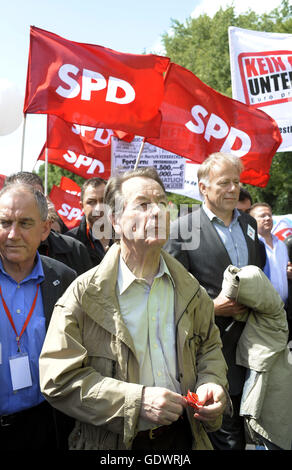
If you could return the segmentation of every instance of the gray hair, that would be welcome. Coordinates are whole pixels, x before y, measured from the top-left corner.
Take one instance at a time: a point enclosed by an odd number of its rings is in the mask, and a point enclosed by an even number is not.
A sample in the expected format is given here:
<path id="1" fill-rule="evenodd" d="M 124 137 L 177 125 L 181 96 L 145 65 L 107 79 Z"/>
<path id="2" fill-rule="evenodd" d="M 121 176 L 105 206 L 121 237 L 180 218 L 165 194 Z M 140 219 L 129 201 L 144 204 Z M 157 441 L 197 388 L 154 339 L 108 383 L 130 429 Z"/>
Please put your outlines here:
<path id="1" fill-rule="evenodd" d="M 6 193 L 10 191 L 17 192 L 23 190 L 31 194 L 34 198 L 36 202 L 40 215 L 40 217 L 42 221 L 46 221 L 48 217 L 48 206 L 46 198 L 42 192 L 34 188 L 29 184 L 21 183 L 17 182 L 13 183 L 12 182 L 5 186 L 3 187 L 0 192 L 0 198 Z"/>
<path id="2" fill-rule="evenodd" d="M 217 152 L 210 155 L 200 166 L 197 173 L 198 182 L 202 182 L 207 186 L 209 186 L 209 178 L 210 172 L 213 167 L 217 165 L 221 165 L 223 163 L 228 163 L 234 166 L 240 175 L 243 169 L 243 165 L 240 159 L 232 154 L 228 154 L 220 152 Z"/>
<path id="3" fill-rule="evenodd" d="M 9 184 L 21 183 L 33 186 L 38 186 L 42 188 L 42 192 L 44 192 L 44 188 L 42 179 L 41 178 L 38 174 L 31 172 L 25 171 L 21 171 L 10 175 L 6 177 L 4 184 L 4 186 L 11 185 Z"/>
<path id="4" fill-rule="evenodd" d="M 155 168 L 149 167 L 140 167 L 140 168 L 115 175 L 109 179 L 105 189 L 104 196 L 104 201 L 108 210 L 110 214 L 115 214 L 119 215 L 123 210 L 126 202 L 122 193 L 122 184 L 126 181 L 132 178 L 136 177 L 140 177 L 149 178 L 155 180 L 162 188 L 165 193 L 165 188 L 163 183 L 158 174 Z"/>

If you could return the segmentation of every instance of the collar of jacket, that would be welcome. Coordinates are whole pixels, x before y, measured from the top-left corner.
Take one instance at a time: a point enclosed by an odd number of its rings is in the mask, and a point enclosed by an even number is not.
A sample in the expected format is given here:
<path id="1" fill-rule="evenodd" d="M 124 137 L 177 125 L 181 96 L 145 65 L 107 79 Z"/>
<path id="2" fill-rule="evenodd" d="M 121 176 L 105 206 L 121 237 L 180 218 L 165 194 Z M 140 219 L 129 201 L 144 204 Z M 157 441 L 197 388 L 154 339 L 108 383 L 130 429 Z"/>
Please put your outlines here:
<path id="1" fill-rule="evenodd" d="M 118 264 L 120 252 L 120 244 L 114 243 L 109 250 L 97 268 L 95 268 L 82 297 L 82 308 L 91 318 L 105 329 L 122 340 L 135 353 L 133 341 L 130 334 L 125 326 L 123 319 L 120 313 L 118 299 L 116 293 L 116 285 L 118 270 Z M 162 255 L 167 265 L 175 284 L 175 320 L 176 328 L 186 310 L 198 293 L 200 289 L 198 281 L 176 260 L 170 255 L 162 250 Z"/>
<path id="2" fill-rule="evenodd" d="M 51 230 L 47 238 L 43 243 L 42 241 L 40 247 L 47 247 L 48 249 L 49 255 L 51 251 L 54 254 L 61 254 L 68 253 L 72 252 L 72 241 L 69 237 L 63 235 L 58 233 L 53 230 Z M 67 243 L 68 238 L 70 239 Z"/>
<path id="3" fill-rule="evenodd" d="M 83 215 L 79 225 L 77 228 L 77 235 L 78 239 L 82 241 L 85 245 L 86 244 L 87 238 L 86 232 L 86 228 L 87 224 L 85 215 Z"/>

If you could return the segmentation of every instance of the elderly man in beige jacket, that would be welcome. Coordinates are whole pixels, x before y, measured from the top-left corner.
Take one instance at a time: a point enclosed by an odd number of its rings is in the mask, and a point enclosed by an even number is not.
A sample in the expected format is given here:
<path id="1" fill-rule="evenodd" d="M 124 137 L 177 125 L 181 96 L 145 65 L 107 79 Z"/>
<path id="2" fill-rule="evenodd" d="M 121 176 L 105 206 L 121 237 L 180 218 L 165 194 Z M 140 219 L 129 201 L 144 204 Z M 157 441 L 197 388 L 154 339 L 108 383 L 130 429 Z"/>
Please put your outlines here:
<path id="1" fill-rule="evenodd" d="M 212 448 L 206 431 L 218 430 L 228 400 L 225 362 L 221 350 L 220 334 L 214 320 L 213 303 L 199 283 L 170 255 L 161 250 L 169 234 L 169 217 L 164 187 L 155 170 L 144 168 L 112 178 L 108 183 L 105 192 L 105 202 L 110 209 L 110 216 L 119 242 L 112 246 L 99 266 L 79 277 L 56 304 L 40 360 L 40 380 L 43 394 L 52 405 L 76 419 L 76 425 L 70 437 L 70 449 L 139 450 L 184 450 Z M 189 390 L 196 393 L 201 404 L 197 410 L 189 406 L 185 397 Z"/>

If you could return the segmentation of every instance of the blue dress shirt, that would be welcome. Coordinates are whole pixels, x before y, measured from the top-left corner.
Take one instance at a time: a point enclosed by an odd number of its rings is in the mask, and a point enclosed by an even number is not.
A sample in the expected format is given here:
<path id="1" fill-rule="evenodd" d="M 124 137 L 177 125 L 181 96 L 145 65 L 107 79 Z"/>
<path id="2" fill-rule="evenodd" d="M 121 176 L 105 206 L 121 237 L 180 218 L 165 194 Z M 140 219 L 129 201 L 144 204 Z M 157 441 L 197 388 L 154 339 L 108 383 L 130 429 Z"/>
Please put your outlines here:
<path id="1" fill-rule="evenodd" d="M 223 221 L 219 218 L 209 209 L 203 203 L 203 208 L 208 217 L 216 230 L 224 245 L 227 251 L 233 265 L 239 268 L 248 265 L 248 250 L 246 240 L 238 219 L 240 212 L 235 208 L 233 212 L 233 217 L 231 222 L 229 226 L 226 226 Z"/>
<path id="2" fill-rule="evenodd" d="M 39 388 L 39 357 L 46 333 L 46 329 L 41 290 L 39 289 L 36 305 L 31 318 L 20 340 L 20 349 L 22 353 L 27 353 L 29 358 L 29 363 L 32 381 L 32 386 L 13 391 L 10 371 L 9 360 L 12 357 L 17 356 L 17 343 L 14 331 L 3 307 L 2 300 L 0 299 L 0 370 L 0 415 L 5 415 L 17 412 L 37 405 L 44 400 Z M 0 281 L 3 297 L 13 319 L 18 334 L 20 333 L 32 305 L 36 293 L 37 285 L 44 280 L 44 274 L 42 264 L 39 256 L 37 252 L 37 261 L 31 273 L 25 279 L 18 283 L 6 273 L 0 259 Z"/>

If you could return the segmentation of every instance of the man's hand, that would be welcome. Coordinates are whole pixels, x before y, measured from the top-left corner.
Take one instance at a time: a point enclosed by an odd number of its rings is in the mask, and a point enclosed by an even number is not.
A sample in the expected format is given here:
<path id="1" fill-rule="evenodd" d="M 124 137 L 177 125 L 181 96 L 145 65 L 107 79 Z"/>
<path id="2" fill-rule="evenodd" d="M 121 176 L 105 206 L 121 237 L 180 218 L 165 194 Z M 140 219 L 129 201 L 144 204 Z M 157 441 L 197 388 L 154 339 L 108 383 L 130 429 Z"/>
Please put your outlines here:
<path id="1" fill-rule="evenodd" d="M 142 404 L 140 414 L 142 417 L 158 425 L 168 425 L 177 420 L 186 406 L 186 400 L 181 395 L 161 387 L 143 387 Z"/>
<path id="2" fill-rule="evenodd" d="M 219 385 L 211 383 L 200 385 L 196 391 L 199 401 L 204 404 L 194 413 L 194 418 L 206 422 L 211 421 L 215 421 L 218 417 L 222 415 L 225 409 L 227 402 L 227 398 L 226 393 L 223 388 Z"/>
<path id="3" fill-rule="evenodd" d="M 243 305 L 239 304 L 235 301 L 226 297 L 225 296 L 221 291 L 220 294 L 213 300 L 214 304 L 214 311 L 215 315 L 220 316 L 233 316 L 246 312 L 247 308 Z"/>

